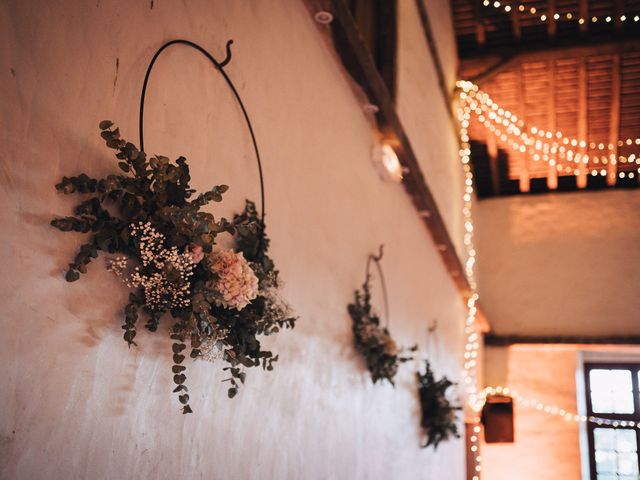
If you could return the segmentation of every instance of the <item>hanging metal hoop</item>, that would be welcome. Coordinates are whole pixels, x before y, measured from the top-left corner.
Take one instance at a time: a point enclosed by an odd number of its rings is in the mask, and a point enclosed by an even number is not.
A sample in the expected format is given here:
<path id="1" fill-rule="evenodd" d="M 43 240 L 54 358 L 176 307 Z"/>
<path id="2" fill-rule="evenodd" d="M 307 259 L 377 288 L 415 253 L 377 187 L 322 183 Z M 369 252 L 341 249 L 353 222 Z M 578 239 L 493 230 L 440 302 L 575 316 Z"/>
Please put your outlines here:
<path id="1" fill-rule="evenodd" d="M 435 358 L 435 353 L 431 353 L 435 351 L 435 345 L 437 342 L 437 336 L 438 320 L 434 319 L 431 324 L 427 328 L 426 354 L 428 361 L 433 362 Z"/>
<path id="2" fill-rule="evenodd" d="M 140 99 L 139 122 L 139 127 L 140 149 L 144 152 L 144 109 L 147 87 L 152 69 L 161 53 L 172 45 L 185 45 L 198 51 L 204 55 L 222 75 L 239 105 L 250 134 L 256 158 L 259 174 L 260 188 L 261 214 L 260 218 L 261 226 L 260 247 L 264 236 L 265 200 L 265 194 L 263 172 L 259 150 L 253 128 L 247 111 L 237 90 L 224 68 L 231 60 L 232 56 L 231 51 L 231 46 L 234 40 L 228 40 L 226 44 L 226 55 L 224 60 L 220 62 L 215 59 L 208 51 L 196 43 L 182 39 L 177 39 L 168 42 L 161 46 L 153 56 L 145 75 Z"/>
<path id="3" fill-rule="evenodd" d="M 370 277 L 370 267 L 372 262 L 374 262 L 377 268 L 380 279 L 383 295 L 384 306 L 385 316 L 385 327 L 388 328 L 390 316 L 389 315 L 389 308 L 388 297 L 385 279 L 383 271 L 380 263 L 383 256 L 383 245 L 380 245 L 378 255 L 371 254 L 369 255 L 366 267 L 366 282 L 369 283 Z"/>

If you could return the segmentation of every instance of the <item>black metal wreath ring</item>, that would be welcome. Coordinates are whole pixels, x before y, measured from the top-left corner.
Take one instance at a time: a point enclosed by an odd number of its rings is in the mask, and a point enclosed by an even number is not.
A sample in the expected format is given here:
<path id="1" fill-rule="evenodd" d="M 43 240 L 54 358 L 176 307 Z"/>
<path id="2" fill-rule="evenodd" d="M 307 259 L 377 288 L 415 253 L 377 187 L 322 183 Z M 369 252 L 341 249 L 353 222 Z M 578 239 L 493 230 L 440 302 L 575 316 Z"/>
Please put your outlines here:
<path id="1" fill-rule="evenodd" d="M 231 60 L 231 46 L 234 40 L 228 40 L 226 44 L 226 55 L 224 60 L 220 62 L 215 59 L 209 52 L 199 45 L 193 42 L 182 39 L 176 39 L 166 43 L 159 48 L 154 55 L 148 67 L 145 75 L 141 93 L 139 117 L 139 127 L 140 149 L 144 152 L 144 106 L 147 86 L 153 66 L 161 53 L 170 46 L 179 44 L 188 46 L 202 53 L 214 66 L 222 75 L 231 90 L 241 109 L 252 140 L 258 166 L 261 196 L 261 215 L 260 219 L 261 225 L 261 229 L 260 244 L 262 242 L 264 235 L 265 201 L 265 194 L 263 173 L 260 155 L 256 139 L 250 118 L 238 92 L 230 78 L 224 70 L 224 68 Z"/>
<path id="2" fill-rule="evenodd" d="M 378 255 L 370 254 L 368 258 L 366 269 L 366 282 L 369 283 L 370 275 L 370 266 L 372 261 L 374 262 L 377 268 L 379 274 L 383 295 L 385 315 L 386 326 L 388 329 L 389 323 L 389 308 L 388 297 L 385 279 L 383 271 L 380 262 L 383 256 L 383 245 L 380 245 Z"/>

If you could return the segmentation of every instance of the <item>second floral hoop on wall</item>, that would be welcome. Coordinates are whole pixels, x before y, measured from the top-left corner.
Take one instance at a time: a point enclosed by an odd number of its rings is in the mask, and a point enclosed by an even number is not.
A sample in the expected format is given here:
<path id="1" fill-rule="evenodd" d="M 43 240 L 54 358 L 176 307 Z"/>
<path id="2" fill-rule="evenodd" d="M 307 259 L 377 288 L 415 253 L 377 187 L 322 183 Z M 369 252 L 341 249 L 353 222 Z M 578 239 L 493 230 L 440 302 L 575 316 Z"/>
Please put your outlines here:
<path id="1" fill-rule="evenodd" d="M 391 336 L 389 330 L 389 310 L 387 290 L 381 263 L 383 255 L 383 245 L 381 245 L 377 255 L 369 254 L 367 262 L 365 280 L 362 286 L 362 290 L 356 290 L 354 302 L 348 305 L 348 311 L 352 321 L 352 328 L 356 350 L 364 357 L 373 382 L 376 383 L 380 380 L 386 380 L 394 386 L 393 378 L 396 374 L 401 363 L 412 360 L 412 356 L 404 354 L 416 350 L 417 346 L 406 348 L 399 348 Z M 385 325 L 382 326 L 380 318 L 373 309 L 371 303 L 371 275 L 370 271 L 372 262 L 376 266 L 383 293 L 385 316 Z"/>

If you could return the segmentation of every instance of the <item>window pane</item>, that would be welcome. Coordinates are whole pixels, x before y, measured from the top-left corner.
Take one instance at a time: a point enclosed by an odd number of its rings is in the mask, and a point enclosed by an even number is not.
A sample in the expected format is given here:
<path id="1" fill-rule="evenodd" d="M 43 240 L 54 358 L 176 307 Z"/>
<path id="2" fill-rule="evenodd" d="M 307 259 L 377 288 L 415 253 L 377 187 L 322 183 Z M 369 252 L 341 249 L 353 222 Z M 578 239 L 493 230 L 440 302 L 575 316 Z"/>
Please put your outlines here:
<path id="1" fill-rule="evenodd" d="M 616 473 L 616 453 L 607 451 L 602 451 L 596 450 L 595 454 L 596 468 L 597 473 Z"/>
<path id="2" fill-rule="evenodd" d="M 594 413 L 613 413 L 614 407 L 612 394 L 608 392 L 600 392 L 592 391 L 591 394 L 592 409 Z"/>
<path id="3" fill-rule="evenodd" d="M 619 476 L 618 478 L 615 474 L 598 474 L 597 476 L 597 480 L 618 480 Z"/>
<path id="4" fill-rule="evenodd" d="M 628 429 L 619 429 L 615 431 L 616 443 L 615 450 L 620 453 L 631 452 L 636 452 L 637 448 L 636 435 L 634 430 Z"/>
<path id="5" fill-rule="evenodd" d="M 616 438 L 614 430 L 610 428 L 595 428 L 594 431 L 595 449 L 602 451 L 606 450 L 611 451 L 616 450 Z"/>
<path id="6" fill-rule="evenodd" d="M 631 371 L 624 369 L 594 369 L 589 372 L 592 408 L 594 413 L 614 413 L 629 414 L 634 413 L 634 405 L 632 387 Z"/>
<path id="7" fill-rule="evenodd" d="M 636 453 L 618 453 L 618 473 L 622 474 L 631 475 L 638 475 L 638 458 Z"/>
<path id="8" fill-rule="evenodd" d="M 631 391 L 627 392 L 613 392 L 613 412 L 623 414 L 630 414 L 634 413 L 633 395 Z"/>

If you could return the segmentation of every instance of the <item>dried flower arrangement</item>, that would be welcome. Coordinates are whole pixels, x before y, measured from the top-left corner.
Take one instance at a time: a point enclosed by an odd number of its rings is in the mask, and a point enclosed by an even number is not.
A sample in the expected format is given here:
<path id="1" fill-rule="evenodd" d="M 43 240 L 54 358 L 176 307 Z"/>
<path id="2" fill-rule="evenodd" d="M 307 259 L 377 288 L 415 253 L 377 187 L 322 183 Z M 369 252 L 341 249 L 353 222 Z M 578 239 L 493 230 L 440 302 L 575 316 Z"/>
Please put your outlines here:
<path id="1" fill-rule="evenodd" d="M 369 266 L 372 260 L 376 263 L 383 286 L 386 306 L 386 290 L 381 268 L 379 263 L 383 253 L 381 245 L 378 256 L 370 255 L 368 261 L 365 281 L 362 287 L 362 292 L 356 289 L 354 303 L 348 304 L 348 311 L 352 321 L 352 328 L 356 350 L 363 355 L 374 384 L 379 380 L 385 379 L 394 385 L 393 379 L 397 372 L 400 363 L 412 360 L 411 356 L 402 355 L 406 351 L 412 352 L 417 350 L 417 346 L 406 348 L 399 348 L 391 336 L 387 327 L 382 327 L 378 316 L 372 309 L 371 302 Z"/>
<path id="2" fill-rule="evenodd" d="M 184 413 L 191 413 L 184 365 L 187 340 L 190 345 L 190 357 L 211 360 L 221 358 L 229 364 L 222 369 L 230 373 L 228 397 L 234 397 L 246 375 L 241 367 L 258 367 L 271 371 L 278 356 L 262 348 L 257 336 L 275 334 L 282 328 L 293 328 L 296 320 L 289 306 L 280 294 L 278 272 L 267 254 L 269 244 L 264 225 L 253 202 L 247 201 L 244 211 L 229 221 L 201 210 L 211 202 L 221 202 L 227 185 L 219 185 L 199 195 L 189 186 L 190 176 L 186 158 L 180 157 L 174 162 L 163 156 L 147 157 L 145 153 L 121 138 L 119 130 L 109 121 L 100 122 L 101 135 L 109 148 L 114 149 L 123 174 L 111 174 L 101 179 L 93 179 L 84 174 L 64 178 L 55 188 L 65 194 L 86 194 L 90 197 L 77 205 L 72 216 L 53 219 L 51 224 L 60 230 L 90 233 L 91 239 L 81 247 L 66 273 L 67 282 L 77 281 L 100 251 L 118 254 L 108 266 L 132 291 L 124 311 L 124 338 L 130 346 L 134 344 L 139 314 L 146 316 L 146 329 L 156 331 L 162 316 L 168 312 L 175 321 L 170 329 L 173 357 L 173 379 Z M 234 250 L 221 250 L 216 245 L 216 236 L 227 233 L 234 237 Z"/>
<path id="3" fill-rule="evenodd" d="M 421 423 L 426 439 L 423 449 L 433 444 L 435 449 L 441 441 L 449 439 L 450 437 L 459 438 L 456 411 L 461 410 L 459 406 L 452 405 L 447 396 L 447 390 L 454 385 L 446 376 L 436 381 L 434 373 L 428 360 L 425 360 L 425 373 L 416 372 L 421 410 Z"/>

